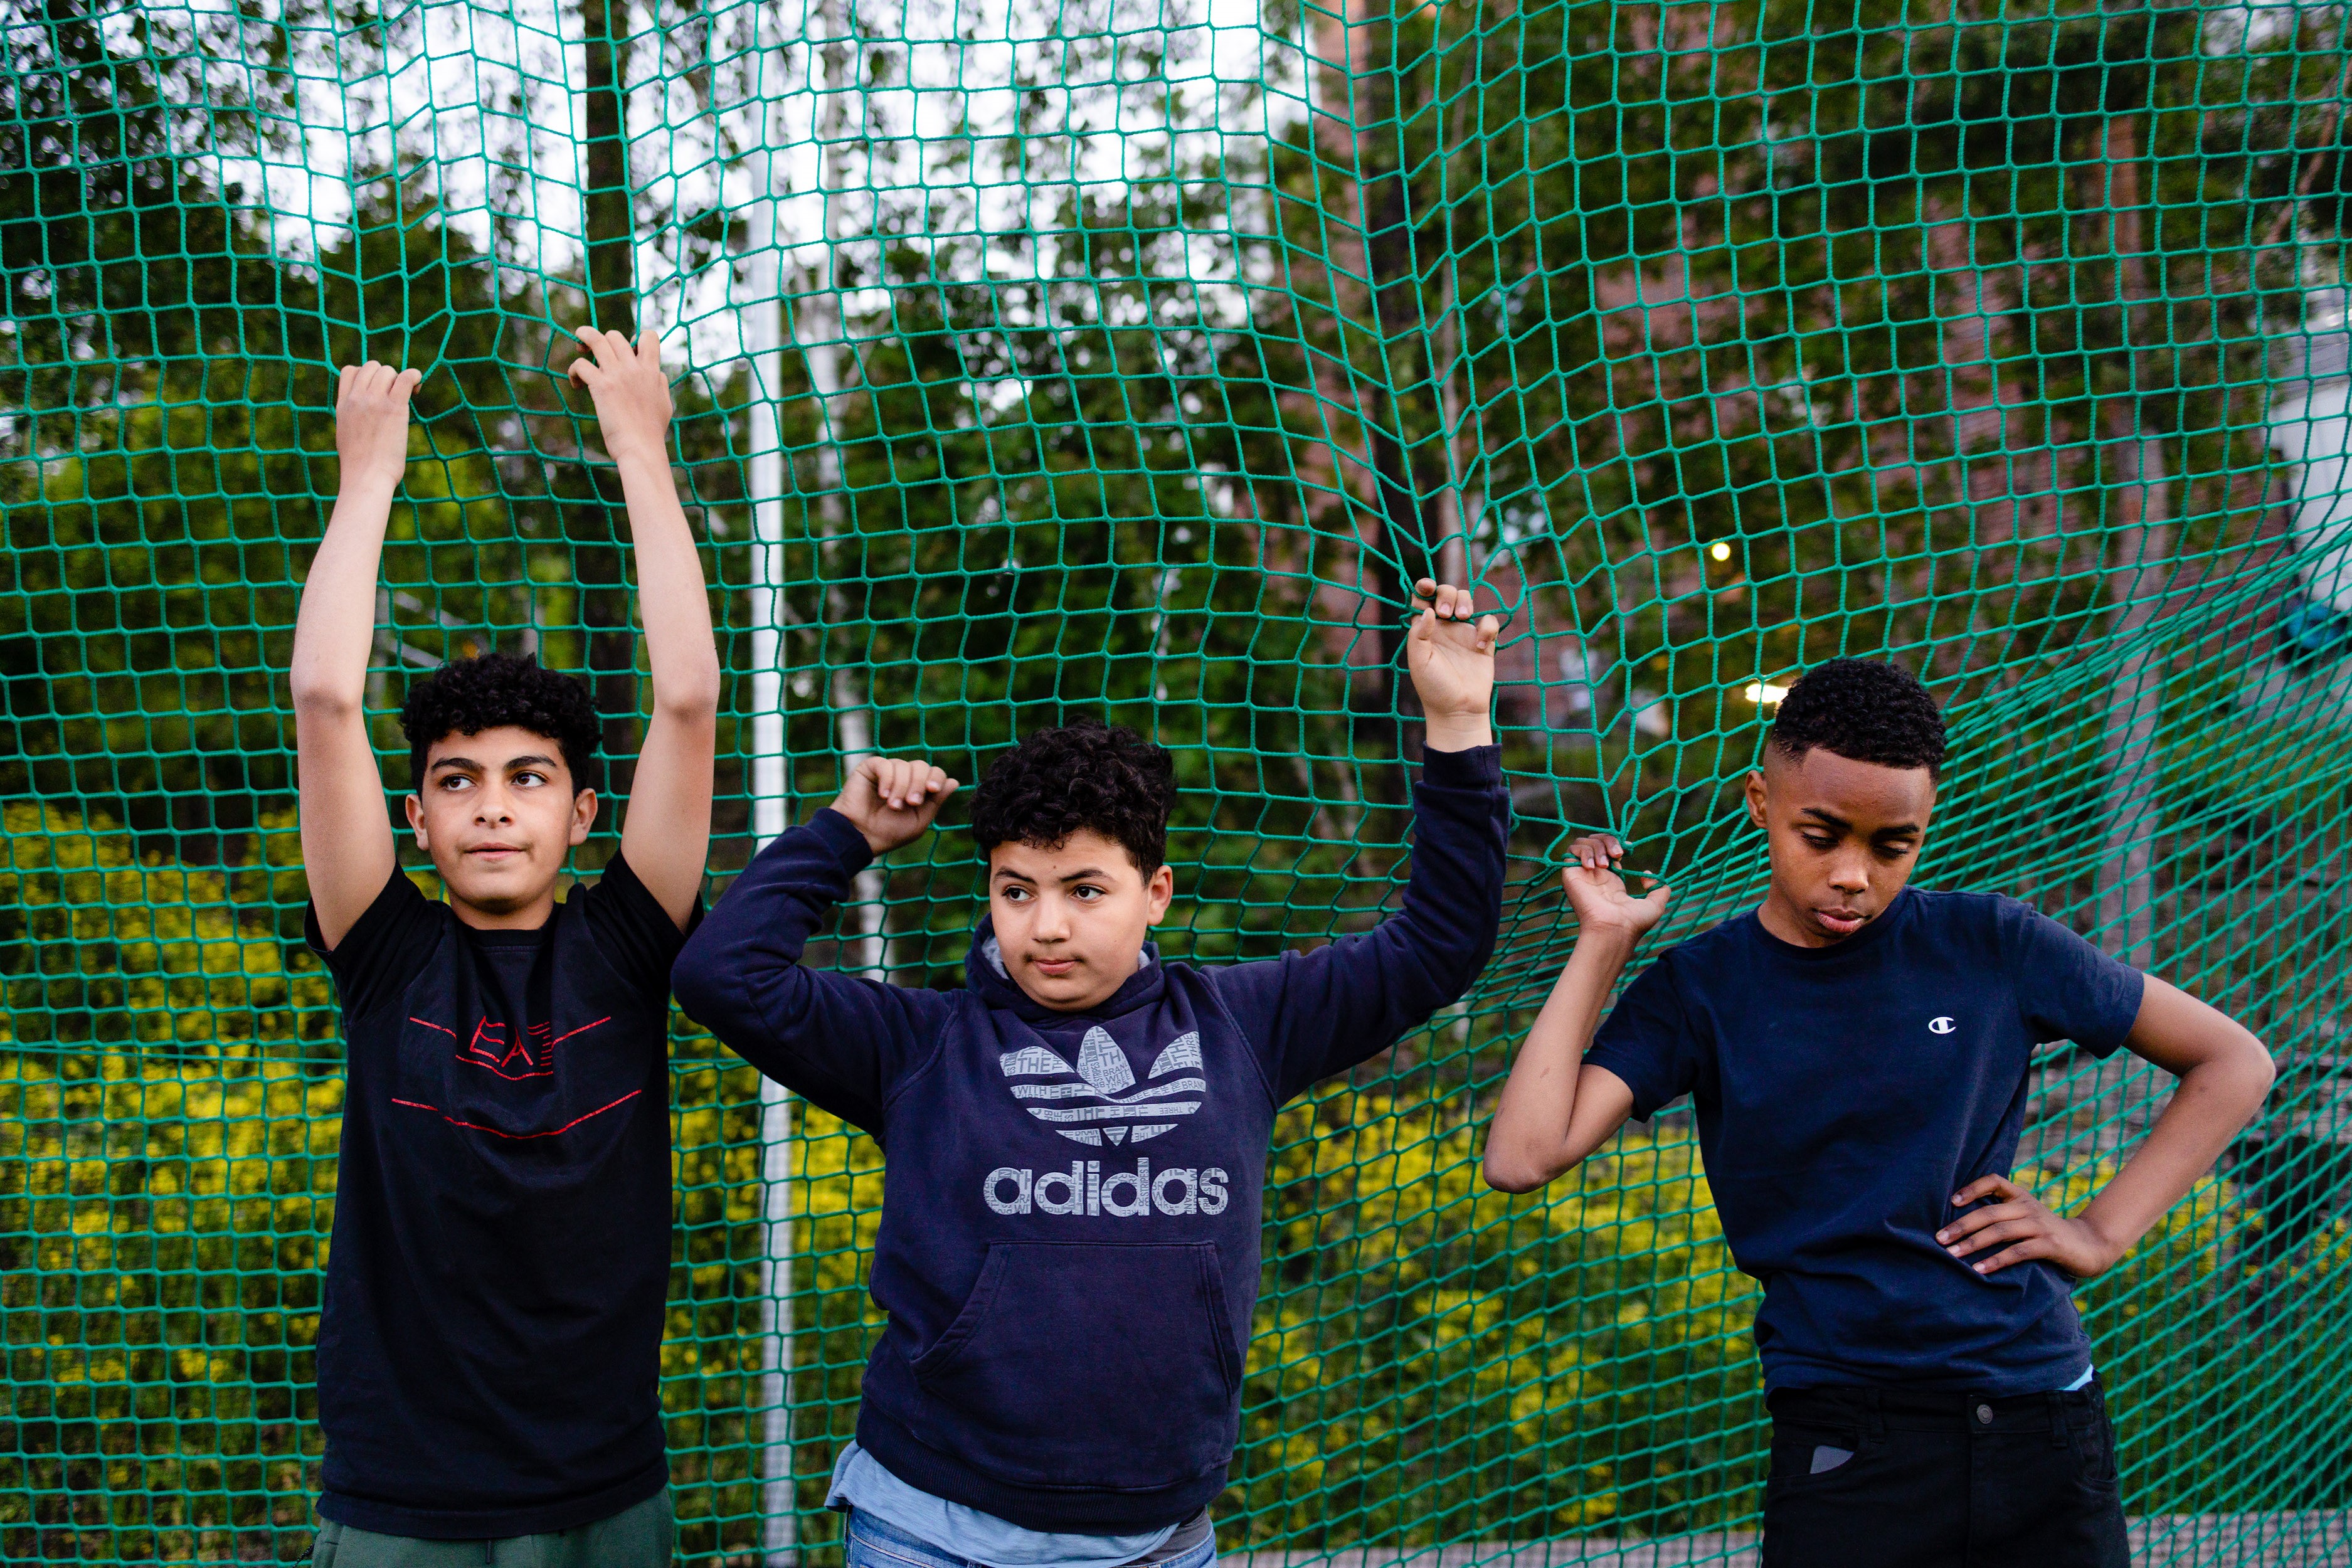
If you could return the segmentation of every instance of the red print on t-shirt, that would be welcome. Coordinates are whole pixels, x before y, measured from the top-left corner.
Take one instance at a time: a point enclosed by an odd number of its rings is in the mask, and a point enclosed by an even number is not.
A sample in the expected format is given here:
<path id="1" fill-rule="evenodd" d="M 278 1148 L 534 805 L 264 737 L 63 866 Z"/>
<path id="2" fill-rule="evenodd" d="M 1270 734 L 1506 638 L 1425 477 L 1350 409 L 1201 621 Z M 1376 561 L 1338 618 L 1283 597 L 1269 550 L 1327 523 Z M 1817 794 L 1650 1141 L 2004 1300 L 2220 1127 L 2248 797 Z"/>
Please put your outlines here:
<path id="1" fill-rule="evenodd" d="M 499 1077 L 513 1081 L 554 1076 L 555 1046 L 611 1021 L 609 1016 L 555 1036 L 551 1022 L 530 1025 L 520 1039 L 507 1023 L 480 1019 L 469 1037 L 461 1037 L 451 1027 L 411 1016 L 410 1021 L 463 1041 L 455 1052 L 457 1060 L 486 1068 Z M 517 1131 L 463 1121 L 442 1112 L 436 1106 L 394 1097 L 392 1103 L 440 1114 L 453 1125 L 509 1138 L 550 1137 L 635 1098 L 643 1090 L 635 1090 L 557 1127 L 535 1131 Z"/>
<path id="2" fill-rule="evenodd" d="M 554 1047 L 561 1042 L 610 1022 L 609 1016 L 556 1036 L 550 1022 L 530 1025 L 522 1038 L 516 1037 L 509 1024 L 482 1018 L 455 1053 L 457 1059 L 487 1069 L 511 1081 L 554 1075 Z M 459 1038 L 456 1030 L 412 1016 L 410 1021 Z"/>

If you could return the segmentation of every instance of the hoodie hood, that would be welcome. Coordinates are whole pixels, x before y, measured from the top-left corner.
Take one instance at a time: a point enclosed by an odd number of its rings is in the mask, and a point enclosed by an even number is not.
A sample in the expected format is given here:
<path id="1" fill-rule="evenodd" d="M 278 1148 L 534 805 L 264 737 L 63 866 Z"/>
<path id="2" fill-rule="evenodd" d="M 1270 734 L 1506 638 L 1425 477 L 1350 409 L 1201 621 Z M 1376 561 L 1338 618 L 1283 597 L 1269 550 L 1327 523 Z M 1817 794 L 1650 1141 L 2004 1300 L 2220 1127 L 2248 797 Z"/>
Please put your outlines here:
<path id="1" fill-rule="evenodd" d="M 1032 1026 L 1072 1025 L 1086 1020 L 1114 1017 L 1157 1003 L 1166 988 L 1165 972 L 1157 943 L 1147 942 L 1141 950 L 1139 966 L 1104 1004 L 1080 1012 L 1057 1009 L 1035 1001 L 1009 978 L 992 927 L 992 917 L 984 916 L 975 931 L 966 966 L 967 984 L 990 1008 L 1006 1010 Z"/>

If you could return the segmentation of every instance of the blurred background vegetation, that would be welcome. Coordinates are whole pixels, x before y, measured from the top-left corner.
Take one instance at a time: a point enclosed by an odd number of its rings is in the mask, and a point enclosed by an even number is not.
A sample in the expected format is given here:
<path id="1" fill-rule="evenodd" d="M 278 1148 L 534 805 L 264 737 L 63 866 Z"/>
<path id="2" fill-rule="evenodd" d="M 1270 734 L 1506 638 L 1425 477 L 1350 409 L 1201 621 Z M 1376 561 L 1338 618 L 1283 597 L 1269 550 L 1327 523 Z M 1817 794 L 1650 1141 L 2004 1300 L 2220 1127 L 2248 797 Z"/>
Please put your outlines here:
<path id="1" fill-rule="evenodd" d="M 1676 881 L 1675 941 L 1756 896 L 1761 859 L 1730 806 L 1778 684 L 1836 652 L 1900 658 L 1948 699 L 1958 748 L 1926 880 L 2016 894 L 2251 1021 L 2288 1068 L 2266 1121 L 2131 1263 L 2083 1296 L 2124 1429 L 2126 1500 L 2141 1515 L 2345 1507 L 2346 1158 L 2336 1089 L 2350 624 L 2328 607 L 2335 555 L 2297 529 L 2273 426 L 2322 380 L 2346 180 L 2347 11 L 2084 0 L 1323 3 L 588 0 L 361 12 L 295 0 L 0 0 L 0 1314 L 13 1412 L 0 1452 L 0 1556 L 11 1561 L 291 1561 L 307 1553 L 317 1447 L 309 1353 L 332 1202 L 341 1047 L 326 976 L 302 946 L 284 668 L 299 585 L 332 494 L 331 366 L 366 353 L 428 368 L 379 613 L 378 735 L 394 791 L 405 769 L 392 718 L 407 672 L 498 645 L 590 678 L 620 767 L 584 875 L 608 854 L 643 709 L 612 470 L 562 374 L 574 327 L 657 325 L 678 369 L 677 471 L 706 552 L 730 671 L 714 891 L 770 826 L 829 799 L 845 755 L 919 748 L 967 778 L 1015 733 L 1076 710 L 1144 726 L 1180 760 L 1173 953 L 1221 961 L 1361 929 L 1398 885 L 1418 731 L 1397 654 L 1411 578 L 1475 579 L 1508 616 L 1498 713 L 1519 820 L 1502 955 L 1465 1006 L 1283 1119 L 1269 1187 L 1265 1288 L 1223 1542 L 1290 1551 L 1687 1532 L 1752 1525 L 1762 1477 L 1750 1285 L 1724 1250 L 1686 1118 L 1669 1113 L 1545 1196 L 1506 1200 L 1475 1181 L 1476 1121 L 1571 935 L 1548 877 L 1562 833 L 1607 826 Z M 882 1174 L 874 1147 L 814 1111 L 765 1106 L 750 1070 L 681 1019 L 673 1044 L 679 1213 L 666 1380 L 684 1551 L 695 1561 L 758 1562 L 786 1498 L 800 1546 L 831 1551 L 822 1489 L 876 1321 L 861 1287 Z M 869 874 L 819 963 L 954 984 L 975 911 L 970 847 L 952 828 Z M 2159 1076 L 2056 1052 L 2037 1075 L 2023 1175 L 2073 1195 L 2114 1166 L 2163 1100 Z M 761 1377 L 776 1310 L 790 1323 L 789 1405 Z M 772 1290 L 769 1218 L 791 1256 Z"/>

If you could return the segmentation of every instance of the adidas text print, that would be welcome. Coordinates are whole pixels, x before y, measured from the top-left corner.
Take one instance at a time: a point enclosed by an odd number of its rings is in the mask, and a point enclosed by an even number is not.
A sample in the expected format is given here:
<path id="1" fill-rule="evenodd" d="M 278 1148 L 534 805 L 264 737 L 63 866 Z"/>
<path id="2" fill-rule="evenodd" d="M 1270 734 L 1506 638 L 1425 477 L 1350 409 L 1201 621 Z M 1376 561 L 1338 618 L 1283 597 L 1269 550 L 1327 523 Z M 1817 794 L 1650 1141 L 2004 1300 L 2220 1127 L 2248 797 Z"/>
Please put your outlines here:
<path id="1" fill-rule="evenodd" d="M 982 1194 L 989 1207 L 1000 1215 L 1038 1214 L 1128 1218 L 1151 1215 L 1221 1215 L 1228 1205 L 1227 1173 L 1222 1168 L 1165 1167 L 1155 1173 L 1149 1159 L 1139 1160 L 1135 1170 L 1103 1175 L 1098 1160 L 1073 1161 L 1066 1170 L 1052 1169 L 1041 1175 L 1027 1168 L 1000 1167 L 989 1173 Z"/>

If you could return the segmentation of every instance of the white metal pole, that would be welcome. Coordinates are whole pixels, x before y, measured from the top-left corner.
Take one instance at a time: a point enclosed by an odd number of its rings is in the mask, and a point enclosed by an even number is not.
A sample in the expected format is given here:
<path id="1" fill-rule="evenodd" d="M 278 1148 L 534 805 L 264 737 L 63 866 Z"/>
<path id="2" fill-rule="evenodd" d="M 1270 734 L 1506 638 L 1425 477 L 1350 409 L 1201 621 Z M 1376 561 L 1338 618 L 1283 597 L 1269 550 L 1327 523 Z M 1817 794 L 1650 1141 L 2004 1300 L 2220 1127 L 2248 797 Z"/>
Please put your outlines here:
<path id="1" fill-rule="evenodd" d="M 747 316 L 751 367 L 749 484 L 752 529 L 752 572 L 749 602 L 752 652 L 751 789 L 753 834 L 762 848 L 789 825 L 784 721 L 783 458 L 782 430 L 785 269 L 780 221 L 779 112 L 784 85 L 780 9 L 755 1 L 755 88 L 761 109 L 761 183 L 754 212 L 759 244 Z M 789 1399 L 793 1345 L 793 1286 L 792 1116 L 788 1090 L 763 1074 L 760 1085 L 763 1235 L 760 1268 L 761 1364 L 756 1414 L 760 1426 L 761 1547 L 767 1568 L 786 1568 L 796 1553 L 796 1502 Z"/>

